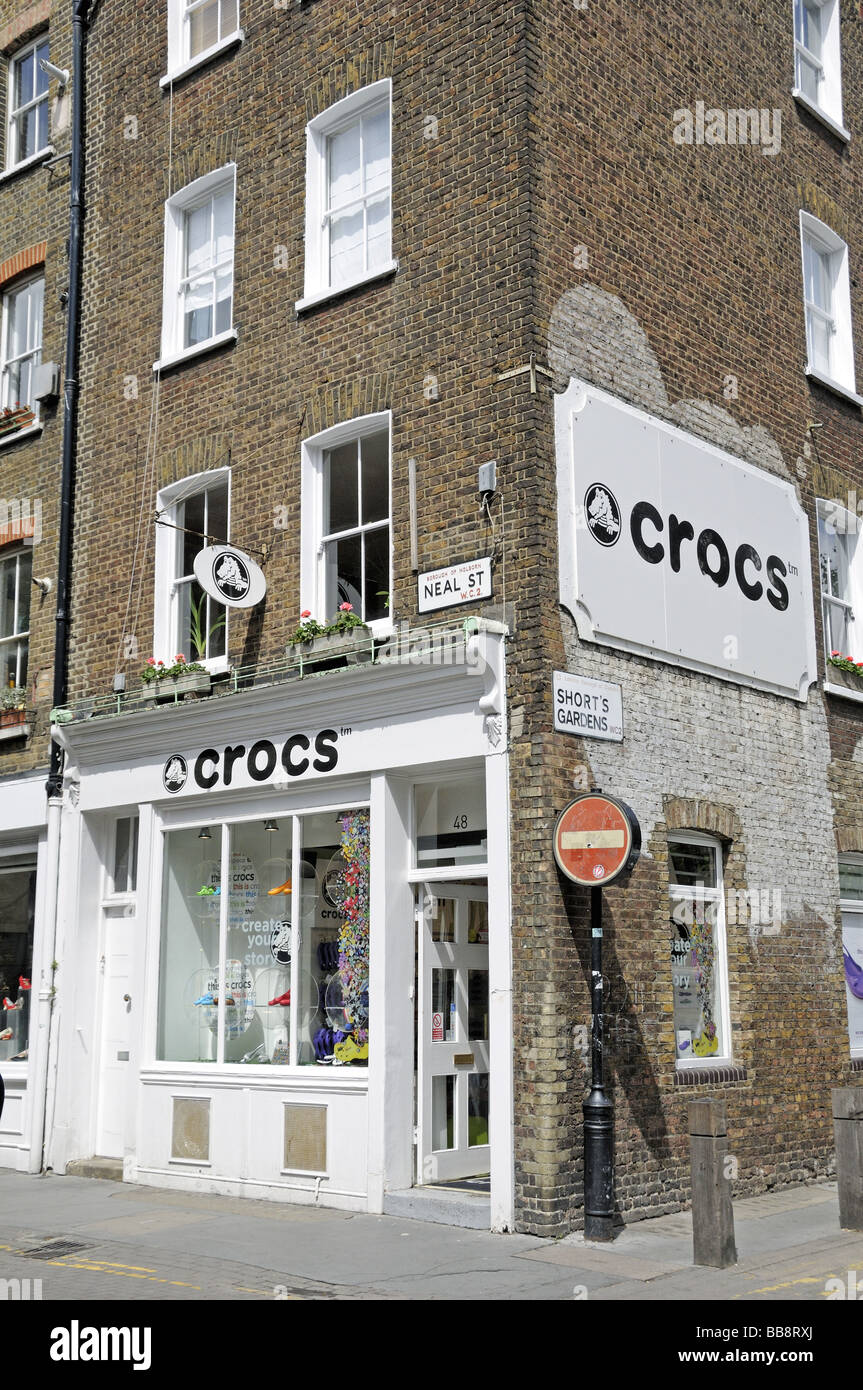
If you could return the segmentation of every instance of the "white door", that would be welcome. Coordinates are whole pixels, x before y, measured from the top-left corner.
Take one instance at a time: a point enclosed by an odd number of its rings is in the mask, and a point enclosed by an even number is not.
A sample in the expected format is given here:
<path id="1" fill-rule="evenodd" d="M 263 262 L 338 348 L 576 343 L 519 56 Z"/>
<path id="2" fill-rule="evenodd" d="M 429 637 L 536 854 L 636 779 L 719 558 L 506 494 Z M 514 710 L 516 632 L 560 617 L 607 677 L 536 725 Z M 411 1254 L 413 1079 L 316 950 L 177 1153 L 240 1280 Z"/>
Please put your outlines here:
<path id="1" fill-rule="evenodd" d="M 417 1183 L 422 1184 L 487 1174 L 490 1166 L 489 1129 L 489 1023 L 488 896 L 486 886 L 437 883 L 424 885 L 418 903 L 419 957 L 418 1057 L 418 1146 Z"/>
<path id="2" fill-rule="evenodd" d="M 98 1103 L 95 1148 L 96 1155 L 118 1158 L 123 1157 L 125 1141 L 125 1118 L 130 1080 L 130 1048 L 136 1001 L 131 994 L 131 972 L 136 923 L 133 904 L 125 903 L 103 909 L 102 1000 L 102 1017 Z"/>

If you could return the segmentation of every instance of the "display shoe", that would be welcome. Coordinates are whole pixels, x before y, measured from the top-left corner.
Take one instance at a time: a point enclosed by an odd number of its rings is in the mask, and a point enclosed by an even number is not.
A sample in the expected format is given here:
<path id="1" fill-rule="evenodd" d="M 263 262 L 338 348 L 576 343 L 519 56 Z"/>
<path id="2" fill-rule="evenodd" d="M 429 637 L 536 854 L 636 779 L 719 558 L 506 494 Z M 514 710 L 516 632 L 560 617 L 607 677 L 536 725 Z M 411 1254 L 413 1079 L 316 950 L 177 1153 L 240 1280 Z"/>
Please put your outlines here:
<path id="1" fill-rule="evenodd" d="M 5 1041 L 11 1039 L 13 1035 L 12 1028 L 7 1028 L 0 1033 L 0 1041 Z"/>
<path id="2" fill-rule="evenodd" d="M 281 1006 L 286 1007 L 290 1005 L 291 1001 L 291 992 L 290 989 L 278 997 L 271 999 L 268 1006 Z"/>
<path id="3" fill-rule="evenodd" d="M 291 887 L 291 880 L 287 879 L 282 885 L 275 887 L 268 891 L 268 895 L 271 896 L 281 894 L 290 894 L 292 890 Z"/>
<path id="4" fill-rule="evenodd" d="M 197 892 L 196 896 L 210 896 L 216 894 L 216 889 L 207 885 L 203 885 Z"/>
<path id="5" fill-rule="evenodd" d="M 228 996 L 225 1001 L 226 1007 L 237 1007 L 236 1002 L 232 996 Z M 218 1002 L 218 1000 L 215 1001 Z"/>
<path id="6" fill-rule="evenodd" d="M 9 1060 L 28 1060 L 28 1048 L 16 1054 L 12 1055 Z"/>
<path id="7" fill-rule="evenodd" d="M 209 991 L 193 1002 L 195 1005 L 212 1006 L 217 1004 L 218 1000 Z"/>
<path id="8" fill-rule="evenodd" d="M 863 969 L 855 960 L 847 948 L 843 947 L 845 977 L 850 991 L 857 999 L 863 1000 Z"/>
<path id="9" fill-rule="evenodd" d="M 23 998 L 19 998 L 16 1002 L 12 1002 L 8 997 L 4 997 L 2 1008 L 8 1012 L 19 1010 L 23 1007 Z"/>
<path id="10" fill-rule="evenodd" d="M 23 991 L 29 991 L 31 988 L 31 984 L 30 980 L 26 978 L 23 975 L 19 977 L 19 988 Z"/>
<path id="11" fill-rule="evenodd" d="M 334 1048 L 334 1064 L 346 1064 L 350 1062 L 368 1060 L 368 1042 L 358 1045 L 353 1037 L 349 1036 L 342 1041 L 336 1044 Z"/>

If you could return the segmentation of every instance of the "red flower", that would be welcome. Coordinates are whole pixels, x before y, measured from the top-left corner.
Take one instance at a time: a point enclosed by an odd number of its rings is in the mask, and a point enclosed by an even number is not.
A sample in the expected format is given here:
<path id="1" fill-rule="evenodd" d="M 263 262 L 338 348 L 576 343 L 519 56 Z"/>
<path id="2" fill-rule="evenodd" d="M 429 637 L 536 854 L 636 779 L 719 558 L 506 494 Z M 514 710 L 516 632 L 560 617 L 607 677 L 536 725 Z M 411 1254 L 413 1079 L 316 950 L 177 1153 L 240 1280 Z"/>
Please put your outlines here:
<path id="1" fill-rule="evenodd" d="M 157 666 L 161 667 L 164 666 L 164 662 L 160 660 L 157 662 Z"/>
<path id="2" fill-rule="evenodd" d="M 147 665 L 152 667 L 156 665 L 156 659 L 152 656 L 147 659 Z"/>
<path id="3" fill-rule="evenodd" d="M 351 603 L 346 602 L 339 605 L 339 611 L 344 612 L 351 612 L 353 607 Z"/>
<path id="4" fill-rule="evenodd" d="M 831 657 L 838 657 L 840 654 L 838 650 L 835 650 L 831 651 Z"/>
<path id="5" fill-rule="evenodd" d="M 185 663 L 185 657 L 182 653 L 175 655 L 175 661 L 179 663 Z"/>
<path id="6" fill-rule="evenodd" d="M 311 616 L 311 610 L 303 610 L 301 614 L 301 618 L 306 619 Z"/>

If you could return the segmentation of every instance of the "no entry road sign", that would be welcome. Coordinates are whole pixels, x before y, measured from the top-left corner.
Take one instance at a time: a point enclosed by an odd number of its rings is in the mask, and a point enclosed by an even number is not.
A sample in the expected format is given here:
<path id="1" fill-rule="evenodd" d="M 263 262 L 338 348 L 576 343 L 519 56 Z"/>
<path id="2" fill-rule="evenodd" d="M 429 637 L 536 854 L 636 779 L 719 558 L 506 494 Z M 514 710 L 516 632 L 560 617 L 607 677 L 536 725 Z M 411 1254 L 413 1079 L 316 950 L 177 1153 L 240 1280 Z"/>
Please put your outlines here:
<path id="1" fill-rule="evenodd" d="M 637 819 L 629 807 L 613 798 L 597 792 L 590 792 L 571 802 L 560 815 L 555 827 L 553 845 L 556 862 L 563 873 L 572 881 L 582 886 L 603 887 L 633 867 L 640 851 L 641 835 Z"/>

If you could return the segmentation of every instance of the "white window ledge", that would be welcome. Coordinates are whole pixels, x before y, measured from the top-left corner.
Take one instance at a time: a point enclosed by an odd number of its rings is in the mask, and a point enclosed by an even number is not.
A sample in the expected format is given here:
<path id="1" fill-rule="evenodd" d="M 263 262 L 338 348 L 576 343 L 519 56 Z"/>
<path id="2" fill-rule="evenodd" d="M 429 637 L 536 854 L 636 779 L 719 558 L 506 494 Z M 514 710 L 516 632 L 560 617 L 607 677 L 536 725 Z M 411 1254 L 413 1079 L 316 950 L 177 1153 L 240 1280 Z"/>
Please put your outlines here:
<path id="1" fill-rule="evenodd" d="M 696 1059 L 675 1059 L 675 1070 L 692 1074 L 718 1067 L 731 1067 L 736 1065 L 730 1057 L 713 1056 Z"/>
<path id="2" fill-rule="evenodd" d="M 826 693 L 855 702 L 863 703 L 863 689 L 858 691 L 842 685 L 833 684 L 828 679 L 823 684 L 822 688 Z"/>
<path id="3" fill-rule="evenodd" d="M 30 727 L 28 723 L 23 723 L 0 728 L 0 742 L 18 738 L 29 737 L 30 731 Z"/>
<path id="4" fill-rule="evenodd" d="M 372 283 L 398 271 L 398 260 L 393 260 L 387 264 L 343 285 L 336 287 L 330 287 L 304 297 L 295 302 L 295 311 L 300 313 L 307 309 L 349 292 L 358 287 Z"/>
<path id="5" fill-rule="evenodd" d="M 183 79 L 187 75 L 206 64 L 216 56 L 232 47 L 237 46 L 242 42 L 245 36 L 244 31 L 240 29 L 227 36 L 211 47 L 172 71 L 165 74 L 160 80 L 160 87 L 164 88 Z"/>
<path id="6" fill-rule="evenodd" d="M 8 446 L 24 438 L 40 434 L 43 429 L 43 424 L 40 420 L 27 427 L 0 438 L 0 449 Z"/>
<path id="7" fill-rule="evenodd" d="M 196 344 L 179 352 L 162 357 L 153 364 L 153 371 L 162 371 L 173 366 L 206 354 L 225 344 L 237 341 L 238 331 L 235 327 L 201 343 Z"/>
<path id="8" fill-rule="evenodd" d="M 843 398 L 859 406 L 863 406 L 863 398 L 850 388 L 840 383 L 828 376 L 807 365 L 806 370 L 807 376 Z"/>
<path id="9" fill-rule="evenodd" d="M 810 100 L 800 89 L 795 87 L 791 90 L 793 98 L 812 115 L 822 123 L 834 134 L 846 143 L 850 142 L 851 134 L 842 124 L 838 122 L 820 107 Z"/>
<path id="10" fill-rule="evenodd" d="M 0 173 L 0 184 L 31 168 L 40 164 L 55 155 L 54 146 L 49 146 L 44 149 Z"/>

